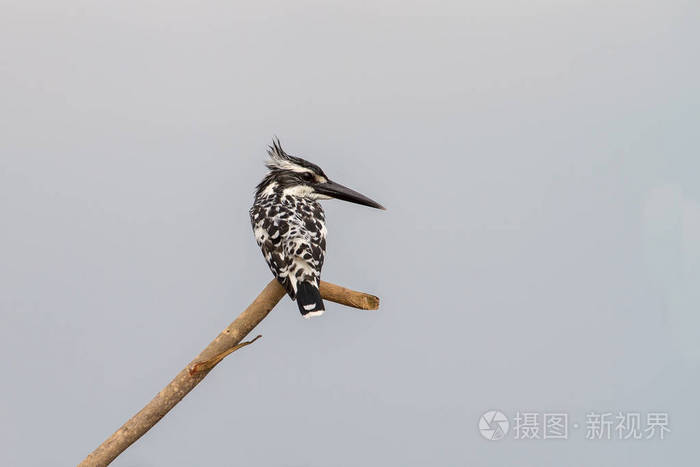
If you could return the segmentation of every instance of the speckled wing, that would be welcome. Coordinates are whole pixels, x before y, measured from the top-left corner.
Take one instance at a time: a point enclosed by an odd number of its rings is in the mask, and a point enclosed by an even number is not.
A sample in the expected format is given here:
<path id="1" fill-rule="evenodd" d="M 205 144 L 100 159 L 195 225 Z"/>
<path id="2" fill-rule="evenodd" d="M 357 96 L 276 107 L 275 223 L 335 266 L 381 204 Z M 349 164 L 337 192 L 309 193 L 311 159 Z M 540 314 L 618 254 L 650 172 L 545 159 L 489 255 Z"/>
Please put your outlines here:
<path id="1" fill-rule="evenodd" d="M 326 236 L 325 217 L 321 206 L 314 201 L 294 200 L 294 206 L 288 206 L 280 200 L 261 201 L 251 208 L 250 215 L 256 240 L 271 271 L 293 300 L 297 296 L 297 283 L 308 282 L 318 288 L 324 259 Z"/>

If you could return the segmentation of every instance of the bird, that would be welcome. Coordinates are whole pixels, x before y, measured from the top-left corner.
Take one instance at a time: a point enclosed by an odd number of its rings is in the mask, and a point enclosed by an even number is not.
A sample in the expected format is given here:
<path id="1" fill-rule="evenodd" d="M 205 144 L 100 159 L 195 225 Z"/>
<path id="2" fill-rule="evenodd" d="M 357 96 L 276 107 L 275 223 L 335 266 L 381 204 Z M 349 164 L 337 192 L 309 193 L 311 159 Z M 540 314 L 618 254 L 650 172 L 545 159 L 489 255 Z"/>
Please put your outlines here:
<path id="1" fill-rule="evenodd" d="M 318 201 L 333 198 L 384 210 L 383 206 L 367 197 L 330 179 L 319 166 L 302 158 L 290 155 L 283 150 L 279 139 L 275 137 L 267 152 L 269 157 L 265 164 L 269 171 L 255 189 L 254 201 L 249 213 L 255 238 L 272 273 L 292 300 L 296 300 L 301 315 L 306 319 L 324 314 L 325 306 L 319 290 L 321 273 L 325 256 L 327 231 L 324 211 Z"/>

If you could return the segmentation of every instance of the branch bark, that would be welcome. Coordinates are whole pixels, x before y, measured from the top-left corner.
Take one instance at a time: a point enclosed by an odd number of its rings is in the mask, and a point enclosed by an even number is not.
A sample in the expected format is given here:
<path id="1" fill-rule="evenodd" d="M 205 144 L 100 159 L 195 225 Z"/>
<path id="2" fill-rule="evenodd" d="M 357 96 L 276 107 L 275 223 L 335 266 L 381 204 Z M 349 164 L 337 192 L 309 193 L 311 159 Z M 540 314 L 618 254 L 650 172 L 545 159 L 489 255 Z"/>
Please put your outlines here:
<path id="1" fill-rule="evenodd" d="M 274 278 L 250 305 L 227 327 L 185 368 L 142 409 L 123 425 L 80 463 L 79 467 L 106 466 L 150 429 L 178 403 L 226 356 L 238 348 L 251 343 L 255 340 L 241 344 L 242 339 L 256 327 L 269 313 L 285 294 L 284 288 Z M 366 310 L 378 309 L 379 297 L 355 291 L 333 284 L 321 281 L 320 291 L 323 298 L 343 305 Z"/>

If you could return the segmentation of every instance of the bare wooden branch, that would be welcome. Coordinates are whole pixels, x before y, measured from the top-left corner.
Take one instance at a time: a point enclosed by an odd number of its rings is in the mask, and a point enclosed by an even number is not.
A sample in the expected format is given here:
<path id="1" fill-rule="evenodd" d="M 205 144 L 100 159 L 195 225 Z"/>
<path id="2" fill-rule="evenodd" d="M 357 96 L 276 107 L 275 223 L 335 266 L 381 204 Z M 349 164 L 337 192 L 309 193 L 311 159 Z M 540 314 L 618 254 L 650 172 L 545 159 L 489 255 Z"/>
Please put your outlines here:
<path id="1" fill-rule="evenodd" d="M 327 282 L 321 281 L 320 286 L 320 290 L 321 294 L 324 299 L 355 308 L 366 310 L 374 310 L 378 309 L 380 300 L 376 296 L 364 293 L 354 291 L 350 289 Z"/>
<path id="2" fill-rule="evenodd" d="M 274 278 L 250 305 L 225 329 L 185 368 L 140 411 L 131 418 L 80 463 L 79 467 L 105 466 L 112 462 L 116 457 L 149 430 L 192 390 L 225 356 L 238 349 L 255 341 L 259 336 L 248 342 L 241 343 L 242 339 L 256 327 L 269 313 L 285 294 L 283 287 Z M 349 289 L 322 281 L 320 285 L 321 294 L 324 299 L 348 306 L 368 310 L 378 309 L 379 303 L 378 297 Z"/>

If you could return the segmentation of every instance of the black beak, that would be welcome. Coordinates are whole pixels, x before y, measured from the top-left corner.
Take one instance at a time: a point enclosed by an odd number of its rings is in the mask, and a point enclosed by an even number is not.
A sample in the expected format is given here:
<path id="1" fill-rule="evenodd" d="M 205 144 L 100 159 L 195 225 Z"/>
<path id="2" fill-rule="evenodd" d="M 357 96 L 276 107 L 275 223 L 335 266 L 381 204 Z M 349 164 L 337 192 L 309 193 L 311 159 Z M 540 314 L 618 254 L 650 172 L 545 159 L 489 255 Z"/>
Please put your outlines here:
<path id="1" fill-rule="evenodd" d="M 369 198 L 351 189 L 329 180 L 327 183 L 322 183 L 318 185 L 315 185 L 314 190 L 318 193 L 338 199 L 379 209 L 386 210 L 383 206 Z"/>

